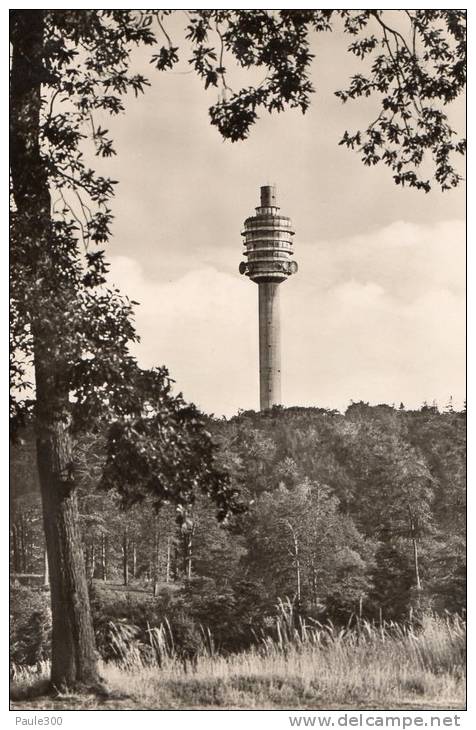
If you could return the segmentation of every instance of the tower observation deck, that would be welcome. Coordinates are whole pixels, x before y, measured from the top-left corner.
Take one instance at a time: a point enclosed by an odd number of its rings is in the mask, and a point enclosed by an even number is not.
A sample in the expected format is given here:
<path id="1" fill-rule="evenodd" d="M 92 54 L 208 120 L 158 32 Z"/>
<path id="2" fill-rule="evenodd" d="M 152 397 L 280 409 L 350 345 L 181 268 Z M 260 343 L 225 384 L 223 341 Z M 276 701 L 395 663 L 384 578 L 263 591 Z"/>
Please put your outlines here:
<path id="1" fill-rule="evenodd" d="M 260 193 L 260 205 L 256 209 L 256 214 L 246 219 L 242 233 L 244 237 L 244 256 L 248 259 L 240 263 L 239 271 L 258 284 L 259 298 L 259 357 L 260 379 L 260 409 L 265 410 L 281 402 L 281 362 L 280 327 L 279 284 L 298 271 L 297 263 L 292 259 L 293 253 L 292 238 L 294 234 L 289 217 L 280 214 L 280 209 L 276 202 L 276 186 L 262 186 Z"/>

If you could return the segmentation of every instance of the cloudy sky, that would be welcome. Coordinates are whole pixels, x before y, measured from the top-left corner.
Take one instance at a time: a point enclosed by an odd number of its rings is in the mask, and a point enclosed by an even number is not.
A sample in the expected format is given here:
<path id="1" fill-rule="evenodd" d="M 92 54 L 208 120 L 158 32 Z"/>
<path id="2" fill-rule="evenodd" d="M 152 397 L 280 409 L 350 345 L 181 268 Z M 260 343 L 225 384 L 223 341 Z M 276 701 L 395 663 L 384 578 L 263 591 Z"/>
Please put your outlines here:
<path id="1" fill-rule="evenodd" d="M 351 399 L 420 406 L 424 400 L 445 405 L 451 395 L 458 406 L 464 401 L 465 295 L 465 201 L 463 188 L 443 194 L 436 189 L 429 194 L 396 188 L 386 168 L 364 168 L 356 155 L 336 145 L 344 130 L 358 128 L 376 116 L 372 102 L 344 106 L 332 93 L 343 86 L 357 63 L 345 50 L 348 39 L 338 34 L 319 36 L 312 74 L 317 91 L 307 115 L 289 111 L 279 116 L 263 116 L 245 143 L 225 143 L 208 121 L 207 110 L 216 92 L 204 92 L 198 79 L 187 71 L 187 52 L 176 73 L 159 73 L 147 68 L 152 85 L 143 98 L 127 102 L 127 112 L 110 125 L 119 156 L 107 162 L 106 172 L 120 181 L 114 207 L 114 237 L 109 249 L 112 279 L 128 294 L 141 302 L 135 321 L 143 342 L 134 350 L 143 366 L 166 364 L 184 395 L 206 411 L 229 416 L 239 409 L 258 408 L 258 287 L 237 272 L 242 256 L 240 228 L 259 201 L 259 185 L 276 183 L 282 212 L 293 219 L 299 273 L 281 286 L 283 366 L 283 405 L 309 405 L 345 409 Z M 453 112 L 461 132 L 465 113 L 461 103 Z M 148 67 L 148 50 L 135 58 L 138 68 Z"/>

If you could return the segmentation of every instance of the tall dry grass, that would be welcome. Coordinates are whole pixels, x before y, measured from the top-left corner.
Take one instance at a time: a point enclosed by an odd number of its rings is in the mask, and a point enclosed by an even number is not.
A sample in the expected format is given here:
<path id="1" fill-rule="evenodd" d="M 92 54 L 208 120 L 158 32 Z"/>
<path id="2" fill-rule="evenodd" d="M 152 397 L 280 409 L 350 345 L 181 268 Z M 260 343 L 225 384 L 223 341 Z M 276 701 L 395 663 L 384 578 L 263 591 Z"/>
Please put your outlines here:
<path id="1" fill-rule="evenodd" d="M 399 708 L 463 708 L 465 704 L 465 623 L 458 617 L 425 616 L 417 626 L 386 623 L 382 627 L 362 620 L 351 628 L 337 628 L 330 623 L 323 624 L 295 619 L 283 603 L 272 635 L 259 635 L 257 646 L 245 652 L 227 657 L 217 655 L 210 637 L 204 629 L 202 647 L 192 662 L 178 653 L 174 645 L 172 628 L 165 623 L 157 629 L 150 629 L 149 651 L 145 652 L 118 627 L 115 636 L 117 660 L 102 665 L 103 675 L 113 690 L 130 694 L 130 707 L 151 709 L 222 708 Z M 17 669 L 16 684 L 27 684 L 33 680 L 31 671 Z M 46 674 L 48 667 L 44 663 L 36 677 Z"/>

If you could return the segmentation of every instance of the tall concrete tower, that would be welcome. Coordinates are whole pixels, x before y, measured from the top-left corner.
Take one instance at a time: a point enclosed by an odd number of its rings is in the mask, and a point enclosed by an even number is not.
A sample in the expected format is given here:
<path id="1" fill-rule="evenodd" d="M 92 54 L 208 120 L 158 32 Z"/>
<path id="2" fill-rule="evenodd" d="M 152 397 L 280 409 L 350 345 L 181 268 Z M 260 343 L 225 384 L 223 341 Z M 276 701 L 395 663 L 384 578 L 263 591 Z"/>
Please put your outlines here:
<path id="1" fill-rule="evenodd" d="M 260 192 L 260 205 L 255 209 L 257 214 L 245 220 L 243 231 L 246 261 L 240 263 L 239 271 L 258 284 L 259 298 L 259 357 L 260 379 L 260 409 L 265 410 L 281 402 L 281 361 L 280 328 L 279 284 L 298 271 L 297 263 L 293 259 L 291 219 L 279 213 L 280 209 L 276 202 L 276 186 L 262 186 Z"/>

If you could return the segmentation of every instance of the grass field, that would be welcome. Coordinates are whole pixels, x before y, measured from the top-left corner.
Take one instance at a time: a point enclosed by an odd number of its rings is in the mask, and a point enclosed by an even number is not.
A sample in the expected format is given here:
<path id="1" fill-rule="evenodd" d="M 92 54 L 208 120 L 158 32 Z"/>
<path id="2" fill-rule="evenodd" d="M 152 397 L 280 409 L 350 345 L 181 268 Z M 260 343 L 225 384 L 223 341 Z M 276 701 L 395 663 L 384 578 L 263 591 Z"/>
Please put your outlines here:
<path id="1" fill-rule="evenodd" d="M 264 641 L 261 647 L 232 656 L 199 656 L 195 667 L 188 666 L 172 655 L 163 659 L 161 668 L 144 665 L 134 650 L 117 662 L 102 665 L 102 673 L 113 693 L 110 700 L 99 700 L 93 696 L 63 695 L 53 698 L 27 699 L 30 688 L 48 674 L 48 665 L 43 665 L 37 673 L 19 668 L 13 690 L 15 709 L 270 709 L 465 709 L 465 625 L 459 618 L 444 619 L 432 616 L 425 618 L 419 630 L 391 625 L 379 627 L 363 622 L 356 630 L 336 629 L 330 625 L 290 635 L 280 631 L 279 639 Z"/>

